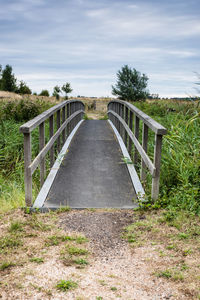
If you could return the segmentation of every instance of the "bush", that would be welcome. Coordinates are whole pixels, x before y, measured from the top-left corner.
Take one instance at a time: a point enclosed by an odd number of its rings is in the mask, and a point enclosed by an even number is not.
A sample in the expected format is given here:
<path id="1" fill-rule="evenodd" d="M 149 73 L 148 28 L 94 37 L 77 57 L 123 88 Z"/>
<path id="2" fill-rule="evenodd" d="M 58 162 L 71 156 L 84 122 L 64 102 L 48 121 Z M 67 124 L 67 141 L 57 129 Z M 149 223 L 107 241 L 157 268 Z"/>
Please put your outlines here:
<path id="1" fill-rule="evenodd" d="M 49 93 L 48 90 L 42 90 L 40 94 L 38 95 L 41 96 L 45 96 L 49 97 Z"/>

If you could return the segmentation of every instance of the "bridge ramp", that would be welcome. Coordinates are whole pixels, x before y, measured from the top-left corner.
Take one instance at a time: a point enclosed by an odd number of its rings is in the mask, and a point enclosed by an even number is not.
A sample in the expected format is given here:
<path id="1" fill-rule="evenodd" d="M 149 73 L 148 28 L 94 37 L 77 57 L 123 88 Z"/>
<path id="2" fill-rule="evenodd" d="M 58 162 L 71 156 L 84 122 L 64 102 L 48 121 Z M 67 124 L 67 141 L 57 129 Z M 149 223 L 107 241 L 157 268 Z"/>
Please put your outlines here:
<path id="1" fill-rule="evenodd" d="M 122 160 L 123 156 L 119 145 L 116 139 L 112 128 L 106 120 L 85 120 L 76 133 L 64 158 L 44 204 L 44 207 L 51 207 L 68 206 L 72 208 L 133 208 L 139 206 L 133 200 L 137 198 L 126 165 Z"/>

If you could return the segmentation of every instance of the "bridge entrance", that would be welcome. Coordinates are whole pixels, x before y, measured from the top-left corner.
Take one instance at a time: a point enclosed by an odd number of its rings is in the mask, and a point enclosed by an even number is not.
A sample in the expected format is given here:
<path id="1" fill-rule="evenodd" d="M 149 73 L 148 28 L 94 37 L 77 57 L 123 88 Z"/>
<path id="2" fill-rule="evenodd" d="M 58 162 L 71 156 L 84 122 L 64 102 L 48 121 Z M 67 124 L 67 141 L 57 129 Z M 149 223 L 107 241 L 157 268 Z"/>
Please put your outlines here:
<path id="1" fill-rule="evenodd" d="M 104 120 L 85 120 L 79 128 L 72 141 L 67 154 L 63 160 L 55 179 L 49 192 L 46 200 L 44 206 L 49 207 L 70 206 L 72 208 L 103 208 L 107 207 L 124 208 L 132 208 L 138 205 L 132 201 L 137 198 L 126 166 L 122 160 L 123 156 L 118 142 L 115 137 L 112 129 L 108 122 Z"/>
<path id="2" fill-rule="evenodd" d="M 108 103 L 108 120 L 83 120 L 84 112 L 84 103 L 75 99 L 58 104 L 20 127 L 20 131 L 24 134 L 25 191 L 26 206 L 41 208 L 56 208 L 64 206 L 69 206 L 73 208 L 104 208 L 108 207 L 119 208 L 132 208 L 137 206 L 137 200 L 144 201 L 145 193 L 142 185 L 146 182 L 147 171 L 152 175 L 152 190 L 151 195 L 154 200 L 159 196 L 159 186 L 162 140 L 163 135 L 167 132 L 165 128 L 128 102 L 117 100 L 113 100 Z M 40 170 L 40 181 L 41 189 L 34 203 L 32 197 L 32 177 L 38 166 Z M 32 160 L 31 132 L 39 128 L 39 154 Z M 147 154 L 148 150 L 149 129 L 154 133 L 154 152 L 153 159 Z M 48 176 L 46 167 L 49 163 L 51 168 Z M 50 135 L 45 135 L 48 130 Z M 153 141 L 151 140 L 151 151 Z"/>

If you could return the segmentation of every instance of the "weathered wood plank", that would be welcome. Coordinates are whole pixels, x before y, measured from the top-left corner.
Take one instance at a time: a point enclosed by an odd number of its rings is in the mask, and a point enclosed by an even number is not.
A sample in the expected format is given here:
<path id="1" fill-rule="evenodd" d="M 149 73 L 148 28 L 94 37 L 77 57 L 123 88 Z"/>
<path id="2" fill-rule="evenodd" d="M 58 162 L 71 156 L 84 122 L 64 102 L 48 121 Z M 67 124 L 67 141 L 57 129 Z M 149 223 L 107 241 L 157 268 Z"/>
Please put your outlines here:
<path id="1" fill-rule="evenodd" d="M 159 188 L 160 170 L 161 158 L 162 140 L 162 135 L 156 135 L 155 138 L 154 156 L 154 165 L 156 169 L 155 175 L 153 176 L 152 181 L 152 188 L 151 195 L 152 199 L 156 200 L 158 198 L 159 192 Z"/>
<path id="2" fill-rule="evenodd" d="M 29 166 L 31 162 L 31 134 L 29 133 L 25 133 L 24 136 L 24 166 L 25 184 L 25 198 L 26 206 L 30 207 L 32 204 L 32 176 L 31 171 L 29 168 Z"/>
<path id="3" fill-rule="evenodd" d="M 129 115 L 129 127 L 132 133 L 133 127 L 133 112 L 132 111 L 128 111 L 130 112 Z M 132 157 L 133 143 L 131 138 L 129 136 L 129 152 L 131 159 Z"/>
<path id="4" fill-rule="evenodd" d="M 54 115 L 51 115 L 49 119 L 49 134 L 50 140 L 51 138 L 54 134 Z M 52 167 L 54 163 L 54 144 L 52 144 L 52 146 L 50 150 L 50 167 Z"/>
<path id="5" fill-rule="evenodd" d="M 58 110 L 57 113 L 57 131 L 60 127 L 61 123 L 61 117 L 60 110 Z M 61 140 L 59 135 L 57 142 L 57 151 L 60 152 L 61 148 Z"/>
<path id="6" fill-rule="evenodd" d="M 44 149 L 45 143 L 45 122 L 44 122 L 39 125 L 39 151 L 42 151 L 43 147 Z M 45 176 L 45 159 L 42 159 L 40 165 L 40 186 L 41 188 L 44 182 Z"/>
<path id="7" fill-rule="evenodd" d="M 65 105 L 62 109 L 62 124 L 64 124 L 66 119 L 66 107 Z M 64 129 L 62 133 L 62 144 L 64 145 L 66 138 L 66 129 Z"/>
<path id="8" fill-rule="evenodd" d="M 139 122 L 140 120 L 136 114 L 134 117 L 134 134 L 136 139 L 138 140 L 139 138 Z M 138 156 L 137 149 L 135 146 L 134 159 L 134 161 L 135 167 L 138 163 Z"/>
<path id="9" fill-rule="evenodd" d="M 129 111 L 127 107 L 125 107 L 125 120 L 126 124 L 128 124 L 129 118 Z M 124 140 L 124 142 L 127 148 L 128 144 L 128 135 L 125 129 Z"/>
<path id="10" fill-rule="evenodd" d="M 144 123 L 143 124 L 142 142 L 142 146 L 145 152 L 147 153 L 148 141 L 148 126 Z M 141 166 L 141 171 L 140 175 L 141 177 L 141 181 L 145 182 L 146 178 L 146 166 L 143 160 L 142 159 Z"/>

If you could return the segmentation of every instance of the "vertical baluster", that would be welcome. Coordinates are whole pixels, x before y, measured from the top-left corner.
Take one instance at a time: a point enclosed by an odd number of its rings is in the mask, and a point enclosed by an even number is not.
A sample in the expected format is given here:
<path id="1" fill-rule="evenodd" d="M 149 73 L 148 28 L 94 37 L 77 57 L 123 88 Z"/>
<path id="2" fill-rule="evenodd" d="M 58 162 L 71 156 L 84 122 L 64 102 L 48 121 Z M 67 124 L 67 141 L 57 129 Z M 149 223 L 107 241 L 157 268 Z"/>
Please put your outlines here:
<path id="1" fill-rule="evenodd" d="M 129 127 L 132 132 L 133 129 L 133 113 L 134 112 L 130 111 L 129 118 Z M 132 159 L 132 157 L 133 143 L 131 138 L 129 136 L 129 153 Z"/>
<path id="2" fill-rule="evenodd" d="M 60 115 L 60 110 L 58 110 L 57 113 L 57 131 L 60 127 L 61 123 L 60 117 L 61 113 Z M 59 135 L 57 142 L 57 148 L 58 154 L 60 152 L 61 148 L 61 140 Z"/>
<path id="3" fill-rule="evenodd" d="M 49 118 L 49 131 L 50 139 L 54 134 L 54 115 L 51 115 Z M 54 163 L 54 146 L 53 144 L 50 150 L 50 167 L 52 167 Z"/>
<path id="4" fill-rule="evenodd" d="M 66 118 L 66 107 L 65 105 L 62 109 L 62 124 L 65 122 Z M 66 138 L 66 129 L 64 129 L 62 133 L 62 141 L 63 145 L 64 145 Z"/>
<path id="5" fill-rule="evenodd" d="M 152 179 L 152 188 L 151 195 L 152 199 L 156 200 L 158 198 L 159 194 L 159 188 L 160 170 L 161 158 L 162 140 L 162 135 L 155 135 L 155 139 L 154 154 L 154 165 L 156 169 L 156 173 L 154 177 Z"/>
<path id="6" fill-rule="evenodd" d="M 42 122 L 39 126 L 39 151 L 40 151 L 44 148 L 45 144 L 45 122 Z M 40 187 L 42 187 L 42 185 L 43 185 L 46 174 L 45 173 L 45 159 L 44 157 L 40 163 Z"/>
<path id="7" fill-rule="evenodd" d="M 70 104 L 68 103 L 66 107 L 67 111 L 67 120 L 69 118 L 70 114 Z M 69 136 L 70 132 L 69 123 L 67 125 L 67 136 Z"/>
<path id="8" fill-rule="evenodd" d="M 128 107 L 125 106 L 125 121 L 127 125 L 128 123 L 128 122 L 129 114 L 128 116 L 129 111 Z M 127 148 L 128 145 L 128 135 L 125 129 L 124 128 L 125 133 L 124 136 L 124 141 Z"/>
<path id="9" fill-rule="evenodd" d="M 24 133 L 24 165 L 25 183 L 25 196 L 26 206 L 30 207 L 31 205 L 32 207 L 32 176 L 31 171 L 29 167 L 31 163 L 31 134 L 29 133 Z"/>
<path id="10" fill-rule="evenodd" d="M 123 104 L 120 103 L 120 112 L 119 110 L 120 117 L 124 118 L 123 117 Z M 120 134 L 123 140 L 123 126 L 120 121 Z"/>
<path id="11" fill-rule="evenodd" d="M 134 130 L 134 134 L 137 139 L 139 139 L 139 118 L 135 115 Z M 134 160 L 134 164 L 137 165 L 138 161 L 138 155 L 136 147 L 135 146 Z"/>
<path id="12" fill-rule="evenodd" d="M 144 123 L 143 124 L 142 142 L 142 146 L 145 152 L 147 153 L 148 137 L 148 126 Z M 146 166 L 143 160 L 142 159 L 141 166 L 141 174 L 140 172 L 141 177 L 141 181 L 145 182 L 146 180 Z"/>

